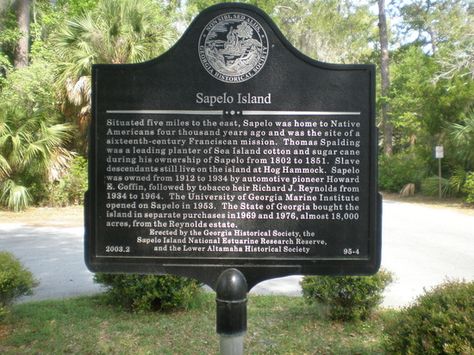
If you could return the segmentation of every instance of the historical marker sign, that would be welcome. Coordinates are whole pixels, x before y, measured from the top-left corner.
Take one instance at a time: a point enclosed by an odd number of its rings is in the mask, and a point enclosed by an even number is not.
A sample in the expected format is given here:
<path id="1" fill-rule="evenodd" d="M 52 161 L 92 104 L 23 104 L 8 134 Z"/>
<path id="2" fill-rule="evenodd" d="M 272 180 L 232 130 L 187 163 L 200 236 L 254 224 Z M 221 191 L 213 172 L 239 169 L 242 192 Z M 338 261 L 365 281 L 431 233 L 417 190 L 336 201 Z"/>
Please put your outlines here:
<path id="1" fill-rule="evenodd" d="M 374 105 L 375 68 L 371 65 L 333 65 L 317 62 L 301 54 L 286 41 L 270 19 L 257 8 L 238 4 L 223 4 L 210 8 L 199 15 L 177 44 L 165 54 L 149 62 L 131 65 L 95 65 L 93 69 L 93 118 L 90 134 L 90 188 L 87 199 L 86 220 L 86 260 L 90 269 L 96 271 L 176 273 L 195 277 L 210 284 L 224 268 L 237 267 L 247 276 L 250 286 L 266 278 L 291 274 L 360 274 L 376 272 L 380 263 L 380 203 L 377 192 L 377 148 Z"/>

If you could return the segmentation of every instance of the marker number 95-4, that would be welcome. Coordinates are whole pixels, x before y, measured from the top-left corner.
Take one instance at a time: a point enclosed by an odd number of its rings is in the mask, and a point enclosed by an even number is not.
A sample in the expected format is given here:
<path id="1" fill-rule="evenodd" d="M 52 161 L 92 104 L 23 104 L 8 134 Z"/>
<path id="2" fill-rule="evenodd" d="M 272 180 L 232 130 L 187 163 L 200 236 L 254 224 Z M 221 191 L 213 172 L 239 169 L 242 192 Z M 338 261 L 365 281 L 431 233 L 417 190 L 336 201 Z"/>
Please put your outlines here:
<path id="1" fill-rule="evenodd" d="M 360 250 L 357 248 L 344 248 L 343 250 L 343 254 L 346 255 L 360 255 Z"/>

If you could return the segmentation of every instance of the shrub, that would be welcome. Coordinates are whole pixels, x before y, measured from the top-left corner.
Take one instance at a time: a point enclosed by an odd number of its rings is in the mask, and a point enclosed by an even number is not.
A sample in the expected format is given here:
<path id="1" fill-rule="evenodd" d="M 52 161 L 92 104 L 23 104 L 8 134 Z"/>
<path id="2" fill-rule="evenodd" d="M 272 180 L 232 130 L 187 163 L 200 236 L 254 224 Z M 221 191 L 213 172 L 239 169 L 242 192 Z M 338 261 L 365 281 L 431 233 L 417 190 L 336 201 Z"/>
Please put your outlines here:
<path id="1" fill-rule="evenodd" d="M 32 294 L 32 290 L 37 284 L 32 275 L 31 272 L 24 268 L 18 259 L 16 259 L 10 252 L 0 252 L 0 320 L 7 312 L 7 307 L 17 298 L 24 295 Z"/>
<path id="2" fill-rule="evenodd" d="M 410 153 L 401 153 L 390 156 L 382 156 L 379 161 L 379 188 L 384 191 L 399 192 L 402 188 L 404 186 L 409 183 L 413 183 L 419 186 L 422 179 L 427 175 L 427 166 L 423 159 L 411 151 Z"/>
<path id="3" fill-rule="evenodd" d="M 78 204 L 83 204 L 84 200 L 84 195 L 88 187 L 88 164 L 87 160 L 83 157 L 77 155 L 73 161 L 71 168 L 66 180 L 68 187 L 67 192 L 68 190 L 69 203 Z"/>
<path id="4" fill-rule="evenodd" d="M 108 301 L 113 304 L 118 304 L 128 309 L 136 311 L 164 311 L 179 308 L 188 308 L 191 302 L 200 290 L 200 284 L 194 280 L 171 275 L 148 275 L 126 274 L 101 274 L 96 274 L 94 278 L 96 282 L 109 286 L 107 293 Z"/>
<path id="5" fill-rule="evenodd" d="M 88 171 L 87 160 L 81 156 L 76 156 L 71 163 L 68 173 L 60 179 L 50 184 L 49 190 L 48 203 L 51 206 L 56 206 L 79 205 L 84 203 L 84 194 L 87 189 L 88 181 Z"/>
<path id="6" fill-rule="evenodd" d="M 457 196 L 462 194 L 468 173 L 468 172 L 465 171 L 463 167 L 458 166 L 453 169 L 453 173 L 452 175 L 449 179 L 449 183 L 450 187 L 453 192 L 453 194 Z"/>
<path id="7" fill-rule="evenodd" d="M 425 195 L 434 197 L 439 196 L 439 180 L 440 180 L 438 176 L 434 176 L 426 178 L 422 181 L 421 186 L 421 192 Z M 456 195 L 456 192 L 452 185 L 448 179 L 441 178 L 441 197 L 451 197 Z"/>
<path id="8" fill-rule="evenodd" d="M 370 276 L 305 276 L 301 283 L 304 297 L 308 303 L 318 303 L 328 307 L 329 317 L 334 320 L 363 320 L 367 318 L 375 308 L 382 300 L 382 294 L 385 288 L 392 280 L 392 274 L 381 269 L 377 274 Z"/>
<path id="9" fill-rule="evenodd" d="M 385 346 L 388 352 L 404 354 L 474 354 L 474 333 L 473 329 L 474 319 L 474 283 L 456 282 L 452 281 L 439 286 L 419 297 L 413 305 L 401 311 L 397 317 L 386 325 L 385 331 L 386 335 Z"/>
<path id="10" fill-rule="evenodd" d="M 465 183 L 463 187 L 463 190 L 466 194 L 465 201 L 469 203 L 474 203 L 474 172 L 471 172 L 467 174 L 467 175 Z"/>

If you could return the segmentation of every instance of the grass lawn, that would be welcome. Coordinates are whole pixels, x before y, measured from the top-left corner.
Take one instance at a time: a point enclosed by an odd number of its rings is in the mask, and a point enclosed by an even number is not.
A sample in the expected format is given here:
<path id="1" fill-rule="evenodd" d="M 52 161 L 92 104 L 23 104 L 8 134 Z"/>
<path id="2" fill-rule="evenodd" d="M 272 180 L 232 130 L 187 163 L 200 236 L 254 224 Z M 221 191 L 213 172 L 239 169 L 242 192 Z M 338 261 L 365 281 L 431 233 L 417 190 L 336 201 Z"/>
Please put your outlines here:
<path id="1" fill-rule="evenodd" d="M 206 293 L 199 296 L 191 310 L 171 313 L 129 313 L 104 304 L 100 296 L 84 297 L 58 301 L 47 301 L 15 305 L 11 313 L 0 325 L 0 354 L 57 354 L 70 353 L 93 354 L 217 354 L 219 349 L 218 338 L 215 332 L 215 293 Z M 250 296 L 248 308 L 248 331 L 245 340 L 245 352 L 251 354 L 377 354 L 383 353 L 381 344 L 384 319 L 391 316 L 394 311 L 380 311 L 368 322 L 341 323 L 324 320 L 316 307 L 305 304 L 301 297 L 269 296 Z"/>

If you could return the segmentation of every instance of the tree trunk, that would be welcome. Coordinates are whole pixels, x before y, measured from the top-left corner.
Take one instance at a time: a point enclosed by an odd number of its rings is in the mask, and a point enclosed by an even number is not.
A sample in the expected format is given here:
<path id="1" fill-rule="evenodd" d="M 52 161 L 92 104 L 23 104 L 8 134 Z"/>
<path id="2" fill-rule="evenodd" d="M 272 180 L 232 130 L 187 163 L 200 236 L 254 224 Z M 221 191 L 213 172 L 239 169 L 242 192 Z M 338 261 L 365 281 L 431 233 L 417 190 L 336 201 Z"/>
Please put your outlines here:
<path id="1" fill-rule="evenodd" d="M 29 58 L 28 60 L 29 48 L 29 38 L 30 16 L 30 10 L 31 0 L 16 0 L 15 5 L 18 26 L 21 36 L 18 42 L 15 52 L 14 65 L 16 68 L 20 68 L 28 66 Z"/>
<path id="2" fill-rule="evenodd" d="M 433 56 L 437 56 L 436 55 L 438 51 L 438 44 L 435 30 L 430 26 L 428 26 L 427 31 L 430 36 L 431 45 L 432 49 Z"/>
<path id="3" fill-rule="evenodd" d="M 383 136 L 384 138 L 384 153 L 387 155 L 391 155 L 393 150 L 393 127 L 390 118 L 390 109 L 388 101 L 388 97 L 390 89 L 389 64 L 388 37 L 387 24 L 385 10 L 385 0 L 378 0 L 379 16 L 379 31 L 381 51 L 381 93 L 383 98 L 382 107 Z"/>

